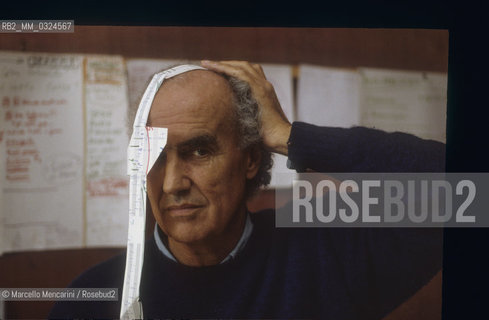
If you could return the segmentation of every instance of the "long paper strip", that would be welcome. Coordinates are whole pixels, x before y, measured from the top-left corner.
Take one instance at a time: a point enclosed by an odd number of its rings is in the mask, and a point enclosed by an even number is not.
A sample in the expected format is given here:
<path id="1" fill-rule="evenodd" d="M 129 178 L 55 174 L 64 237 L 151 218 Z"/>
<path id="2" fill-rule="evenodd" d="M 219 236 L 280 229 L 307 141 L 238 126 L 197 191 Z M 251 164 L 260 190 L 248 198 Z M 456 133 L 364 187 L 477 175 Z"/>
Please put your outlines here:
<path id="1" fill-rule="evenodd" d="M 140 282 L 144 256 L 146 205 L 147 192 L 146 185 L 146 179 L 148 173 L 162 151 L 166 143 L 167 128 L 146 127 L 148 116 L 152 103 L 157 92 L 164 80 L 192 70 L 206 70 L 202 67 L 191 65 L 182 65 L 154 75 L 141 100 L 133 126 L 133 131 L 128 148 L 128 174 L 130 178 L 129 223 L 125 274 L 120 316 L 121 319 L 143 319 L 142 305 L 139 295 Z"/>

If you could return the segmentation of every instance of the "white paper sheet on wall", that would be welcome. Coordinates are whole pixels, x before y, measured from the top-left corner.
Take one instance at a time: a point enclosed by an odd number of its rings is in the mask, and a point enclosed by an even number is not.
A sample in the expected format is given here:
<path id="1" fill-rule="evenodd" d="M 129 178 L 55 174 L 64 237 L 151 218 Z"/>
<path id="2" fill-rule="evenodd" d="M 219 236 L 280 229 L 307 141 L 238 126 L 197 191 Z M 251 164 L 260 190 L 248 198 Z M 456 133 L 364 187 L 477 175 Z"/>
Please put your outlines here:
<path id="1" fill-rule="evenodd" d="M 361 91 L 360 95 L 361 125 L 369 127 L 375 127 L 387 131 L 398 131 L 411 133 L 423 138 L 446 142 L 446 124 L 447 80 L 447 74 L 409 71 L 384 70 L 365 68 L 360 68 L 359 73 L 361 80 Z"/>
<path id="2" fill-rule="evenodd" d="M 358 125 L 380 129 L 390 132 L 399 131 L 410 133 L 426 139 L 434 139 L 445 143 L 446 121 L 447 79 L 446 74 L 415 71 L 386 70 L 367 68 L 361 68 L 357 70 L 337 69 L 307 65 L 302 65 L 300 69 L 300 75 L 298 89 L 298 120 L 324 126 L 347 127 Z"/>
<path id="3" fill-rule="evenodd" d="M 295 119 L 295 114 L 293 96 L 293 82 L 292 67 L 288 65 L 263 64 L 262 66 L 268 81 L 270 81 L 273 85 L 282 108 L 288 119 L 292 123 Z M 271 178 L 270 187 L 274 188 L 285 187 L 291 187 L 292 180 L 295 175 L 295 170 L 288 169 L 286 165 L 287 161 L 287 157 L 279 154 L 274 154 L 273 156 L 274 164 L 271 173 Z M 283 174 L 287 172 L 287 176 Z"/>
<path id="4" fill-rule="evenodd" d="M 82 246 L 83 186 L 83 92 L 82 55 L 59 55 L 16 53 L 0 53 L 0 97 L 3 134 L 3 148 L 1 155 L 4 168 L 1 182 L 3 197 L 1 207 L 4 217 L 2 240 L 5 251 L 71 247 L 78 247 Z"/>
<path id="5" fill-rule="evenodd" d="M 128 107 L 125 65 L 122 57 L 100 56 L 87 56 L 85 63 L 86 144 L 86 246 L 125 246 L 127 234 L 128 188 L 128 179 L 126 171 L 126 150 L 129 139 L 126 124 L 126 111 Z"/>
<path id="6" fill-rule="evenodd" d="M 357 72 L 353 70 L 342 69 L 308 65 L 300 65 L 297 98 L 297 120 L 322 126 L 344 127 L 348 128 L 359 123 L 359 78 Z"/>
<path id="7" fill-rule="evenodd" d="M 125 79 L 125 65 L 122 57 L 8 52 L 0 52 L 0 106 L 0 138 L 1 187 L 0 207 L 3 218 L 1 238 L 3 251 L 12 251 L 61 248 L 75 248 L 87 246 L 121 246 L 125 244 L 127 231 L 128 185 L 126 173 L 126 151 L 128 138 L 125 123 L 127 107 L 127 85 Z"/>

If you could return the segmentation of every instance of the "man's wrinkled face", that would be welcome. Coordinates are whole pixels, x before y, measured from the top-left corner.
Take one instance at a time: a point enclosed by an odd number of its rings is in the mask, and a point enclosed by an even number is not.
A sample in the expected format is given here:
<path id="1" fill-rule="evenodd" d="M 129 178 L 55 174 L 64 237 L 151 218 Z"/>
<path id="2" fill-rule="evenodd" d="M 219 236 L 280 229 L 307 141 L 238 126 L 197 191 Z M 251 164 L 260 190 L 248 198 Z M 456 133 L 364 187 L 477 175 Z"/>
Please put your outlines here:
<path id="1" fill-rule="evenodd" d="M 156 95 L 148 119 L 148 126 L 168 128 L 168 137 L 165 149 L 148 175 L 148 196 L 153 213 L 158 224 L 171 240 L 188 243 L 197 243 L 218 238 L 230 231 L 233 225 L 243 218 L 245 210 L 245 188 L 246 180 L 252 178 L 257 172 L 251 164 L 247 153 L 239 148 L 233 113 L 233 99 L 232 92 L 226 80 L 213 72 L 199 70 L 185 73 L 165 81 Z"/>

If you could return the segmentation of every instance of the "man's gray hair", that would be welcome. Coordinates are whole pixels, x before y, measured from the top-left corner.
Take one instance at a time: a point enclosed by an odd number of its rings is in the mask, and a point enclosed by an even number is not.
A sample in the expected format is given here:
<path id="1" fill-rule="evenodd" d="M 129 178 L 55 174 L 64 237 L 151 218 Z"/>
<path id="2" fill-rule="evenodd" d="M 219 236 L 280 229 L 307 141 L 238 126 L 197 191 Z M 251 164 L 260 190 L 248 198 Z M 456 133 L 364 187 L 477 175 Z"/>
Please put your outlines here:
<path id="1" fill-rule="evenodd" d="M 248 181 L 246 187 L 246 199 L 250 198 L 262 186 L 269 185 L 271 177 L 270 170 L 273 165 L 272 154 L 265 147 L 261 134 L 260 110 L 257 102 L 251 93 L 251 89 L 246 82 L 230 76 L 219 74 L 227 80 L 233 93 L 234 99 L 234 110 L 236 125 L 238 131 L 239 147 L 243 150 L 255 148 L 261 154 L 261 159 L 258 171 L 254 178 Z M 129 133 L 131 133 L 134 119 L 137 111 L 138 105 L 130 105 L 127 116 Z"/>
<path id="2" fill-rule="evenodd" d="M 254 178 L 248 181 L 246 188 L 246 197 L 249 198 L 262 186 L 267 186 L 270 182 L 271 177 L 270 170 L 273 165 L 272 154 L 266 149 L 261 136 L 261 131 L 260 110 L 257 102 L 251 92 L 251 88 L 246 82 L 233 77 L 224 76 L 228 81 L 233 92 L 235 101 L 235 113 L 237 124 L 239 141 L 241 149 L 256 148 L 261 156 L 261 160 L 258 171 Z"/>

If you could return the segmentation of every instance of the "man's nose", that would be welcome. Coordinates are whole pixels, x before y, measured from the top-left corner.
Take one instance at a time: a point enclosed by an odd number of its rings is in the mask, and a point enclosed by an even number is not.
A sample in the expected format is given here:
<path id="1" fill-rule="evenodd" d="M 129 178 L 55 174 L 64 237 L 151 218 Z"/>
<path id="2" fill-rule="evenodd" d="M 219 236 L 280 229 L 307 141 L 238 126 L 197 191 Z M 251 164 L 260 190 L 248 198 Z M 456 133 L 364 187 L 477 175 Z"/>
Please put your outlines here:
<path id="1" fill-rule="evenodd" d="M 164 193 L 169 194 L 176 194 L 181 193 L 189 189 L 191 185 L 191 181 L 187 175 L 184 162 L 178 159 L 178 157 L 174 155 L 169 155 L 166 160 L 166 164 L 165 164 L 162 188 Z"/>

